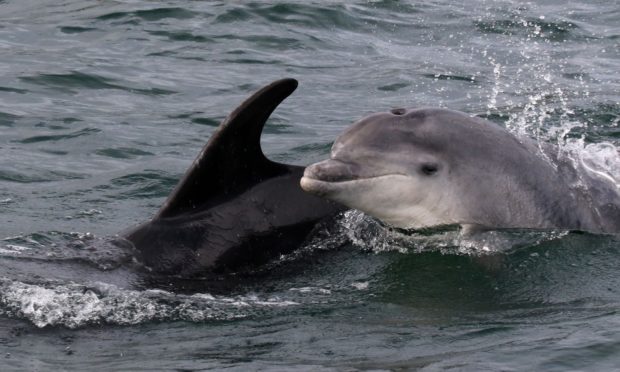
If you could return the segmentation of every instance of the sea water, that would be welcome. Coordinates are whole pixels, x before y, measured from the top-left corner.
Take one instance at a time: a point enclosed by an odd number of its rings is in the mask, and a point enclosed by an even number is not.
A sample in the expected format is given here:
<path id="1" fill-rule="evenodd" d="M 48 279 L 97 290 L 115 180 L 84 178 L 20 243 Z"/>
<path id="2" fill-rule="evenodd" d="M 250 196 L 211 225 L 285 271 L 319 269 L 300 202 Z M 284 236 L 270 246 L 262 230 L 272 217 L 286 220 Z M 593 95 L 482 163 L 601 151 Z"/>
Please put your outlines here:
<path id="1" fill-rule="evenodd" d="M 251 281 L 240 280 L 227 291 L 216 290 L 199 281 L 174 278 L 146 281 L 127 252 L 113 243 L 114 235 L 152 216 L 222 119 L 253 91 L 276 78 L 292 77 L 301 81 L 298 90 L 278 108 L 265 127 L 261 145 L 270 159 L 304 166 L 327 157 L 332 141 L 345 127 L 366 114 L 396 107 L 438 106 L 458 110 L 494 121 L 516 134 L 555 144 L 604 178 L 618 182 L 620 131 L 620 4 L 616 1 L 444 1 L 286 1 L 270 2 L 186 1 L 0 0 L 0 370 L 313 370 L 614 370 L 620 368 L 620 246 L 619 237 L 559 231 L 492 231 L 469 239 L 454 231 L 406 232 L 390 229 L 357 211 L 346 212 L 307 245 L 261 268 Z"/>

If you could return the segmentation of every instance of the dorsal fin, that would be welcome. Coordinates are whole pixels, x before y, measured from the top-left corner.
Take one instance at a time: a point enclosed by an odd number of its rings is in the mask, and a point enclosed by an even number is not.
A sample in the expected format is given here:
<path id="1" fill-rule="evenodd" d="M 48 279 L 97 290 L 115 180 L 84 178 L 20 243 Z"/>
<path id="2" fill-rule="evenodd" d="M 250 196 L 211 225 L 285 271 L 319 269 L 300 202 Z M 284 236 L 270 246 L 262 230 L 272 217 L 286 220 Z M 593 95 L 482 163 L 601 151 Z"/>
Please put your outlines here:
<path id="1" fill-rule="evenodd" d="M 223 202 L 265 179 L 287 172 L 288 166 L 270 161 L 264 155 L 260 146 L 260 138 L 264 124 L 278 105 L 296 89 L 297 81 L 293 79 L 282 79 L 265 86 L 247 99 L 228 116 L 219 126 L 168 198 L 157 214 L 156 218 L 172 217 L 181 213 L 189 212 L 198 207 L 203 208 Z"/>

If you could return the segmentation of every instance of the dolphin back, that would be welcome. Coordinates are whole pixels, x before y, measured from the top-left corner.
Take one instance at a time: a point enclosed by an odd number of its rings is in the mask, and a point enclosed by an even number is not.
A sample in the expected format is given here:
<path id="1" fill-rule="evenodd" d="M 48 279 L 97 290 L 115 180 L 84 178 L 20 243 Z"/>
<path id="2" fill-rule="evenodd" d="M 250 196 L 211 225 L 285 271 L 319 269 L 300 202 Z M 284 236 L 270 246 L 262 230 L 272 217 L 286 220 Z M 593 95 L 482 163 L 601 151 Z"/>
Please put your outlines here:
<path id="1" fill-rule="evenodd" d="M 288 252 L 302 244 L 318 222 L 335 214 L 344 208 L 339 205 L 303 192 L 298 184 L 304 167 L 273 162 L 265 157 L 260 146 L 260 137 L 266 121 L 278 105 L 296 89 L 297 81 L 293 79 L 282 79 L 265 86 L 246 100 L 223 121 L 157 213 L 151 220 L 122 235 L 134 245 L 137 259 L 152 271 L 183 276 L 223 271 L 235 271 L 242 267 L 260 264 L 280 254 Z"/>

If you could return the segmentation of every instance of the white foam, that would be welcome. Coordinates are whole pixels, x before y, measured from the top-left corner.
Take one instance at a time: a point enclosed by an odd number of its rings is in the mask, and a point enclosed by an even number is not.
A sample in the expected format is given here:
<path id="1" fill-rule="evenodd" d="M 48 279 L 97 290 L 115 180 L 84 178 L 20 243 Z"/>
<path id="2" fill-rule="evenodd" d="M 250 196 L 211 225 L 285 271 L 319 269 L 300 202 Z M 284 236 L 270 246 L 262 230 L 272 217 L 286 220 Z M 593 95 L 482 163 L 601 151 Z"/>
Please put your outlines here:
<path id="1" fill-rule="evenodd" d="M 359 290 L 367 290 L 369 286 L 369 282 L 365 281 L 366 282 L 355 282 L 351 283 L 351 286 L 356 289 Z"/>
<path id="2" fill-rule="evenodd" d="M 581 163 L 585 169 L 592 173 L 613 183 L 620 188 L 620 151 L 611 143 L 603 142 L 605 143 L 588 144 L 579 152 L 579 156 Z"/>
<path id="3" fill-rule="evenodd" d="M 340 222 L 343 233 L 350 238 L 350 243 L 363 250 L 367 250 L 377 253 L 394 251 L 405 254 L 439 251 L 443 254 L 470 255 L 477 256 L 508 252 L 516 248 L 524 246 L 535 246 L 543 242 L 563 238 L 569 232 L 563 231 L 509 230 L 491 230 L 477 233 L 472 235 L 464 233 L 457 228 L 451 229 L 446 229 L 411 231 L 394 230 L 382 225 L 374 219 L 358 211 L 351 211 L 343 215 Z"/>
<path id="4" fill-rule="evenodd" d="M 0 311 L 7 315 L 27 319 L 37 327 L 60 326 L 71 328 L 81 327 L 86 325 L 106 323 L 121 325 L 137 324 L 157 320 L 177 320 L 196 321 L 237 319 L 246 317 L 261 308 L 280 308 L 298 305 L 297 302 L 273 296 L 265 298 L 253 294 L 233 297 L 215 296 L 208 294 L 181 295 L 161 290 L 150 290 L 140 291 L 123 289 L 113 285 L 98 282 L 86 285 L 72 283 L 64 284 L 30 284 L 4 278 L 0 283 Z"/>
<path id="5" fill-rule="evenodd" d="M 302 293 L 316 293 L 324 295 L 329 295 L 333 292 L 330 289 L 318 287 L 306 286 L 308 287 L 294 287 L 289 289 L 289 291 L 292 291 Z"/>

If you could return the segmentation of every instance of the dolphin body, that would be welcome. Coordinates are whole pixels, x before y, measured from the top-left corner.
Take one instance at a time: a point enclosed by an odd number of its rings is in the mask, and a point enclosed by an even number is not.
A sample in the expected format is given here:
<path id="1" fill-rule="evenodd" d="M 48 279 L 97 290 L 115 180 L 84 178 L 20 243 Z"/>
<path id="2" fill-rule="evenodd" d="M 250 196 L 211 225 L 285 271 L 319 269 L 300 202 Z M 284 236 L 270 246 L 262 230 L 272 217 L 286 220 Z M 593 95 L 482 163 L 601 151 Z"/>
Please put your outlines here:
<path id="1" fill-rule="evenodd" d="M 586 171 L 582 165 L 565 156 L 560 156 L 557 148 L 548 144 L 540 144 L 528 138 L 517 138 L 499 125 L 455 111 L 433 108 L 418 109 L 396 109 L 362 118 L 341 134 L 332 147 L 330 159 L 308 166 L 301 181 L 301 187 L 306 191 L 360 210 L 396 227 L 403 228 L 423 228 L 444 225 L 461 225 L 466 232 L 499 228 L 556 229 L 578 230 L 599 233 L 620 233 L 620 187 L 610 180 Z"/>
<path id="2" fill-rule="evenodd" d="M 297 80 L 284 78 L 262 88 L 244 102 L 223 121 L 160 209 L 152 219 L 121 235 L 133 245 L 138 260 L 153 272 L 189 276 L 212 272 L 236 271 L 243 266 L 261 264 L 273 257 L 299 247 L 319 222 L 336 214 L 345 208 L 337 204 L 303 192 L 299 185 L 304 167 L 277 163 L 266 158 L 260 147 L 260 138 L 263 127 L 273 110 L 297 88 Z"/>

